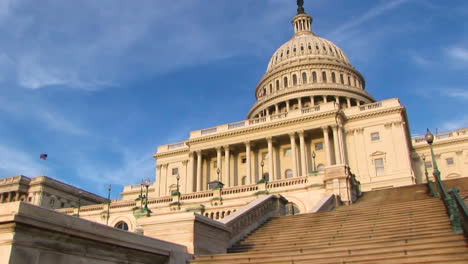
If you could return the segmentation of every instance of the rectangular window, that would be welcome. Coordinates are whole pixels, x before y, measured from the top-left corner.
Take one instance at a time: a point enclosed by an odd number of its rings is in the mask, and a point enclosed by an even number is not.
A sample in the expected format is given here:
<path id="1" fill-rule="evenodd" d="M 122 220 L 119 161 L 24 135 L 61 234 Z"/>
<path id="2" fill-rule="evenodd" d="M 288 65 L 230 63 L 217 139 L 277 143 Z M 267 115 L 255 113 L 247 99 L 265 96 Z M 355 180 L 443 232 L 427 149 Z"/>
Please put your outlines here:
<path id="1" fill-rule="evenodd" d="M 426 161 L 425 163 L 425 167 L 429 169 L 432 168 L 432 162 L 430 161 Z"/>
<path id="2" fill-rule="evenodd" d="M 178 168 L 172 168 L 172 175 L 177 175 L 178 173 Z"/>
<path id="3" fill-rule="evenodd" d="M 285 149 L 284 152 L 284 156 L 291 156 L 291 149 L 289 148 L 290 149 Z"/>
<path id="4" fill-rule="evenodd" d="M 380 137 L 379 132 L 373 132 L 375 133 L 371 133 L 371 141 L 376 141 L 380 140 Z"/>
<path id="5" fill-rule="evenodd" d="M 262 160 L 268 160 L 268 152 L 264 152 L 263 154 L 262 152 Z"/>
<path id="6" fill-rule="evenodd" d="M 323 150 L 323 142 L 319 142 L 315 144 L 315 150 Z"/>
<path id="7" fill-rule="evenodd" d="M 241 163 L 245 164 L 246 162 L 246 157 L 241 157 Z"/>
<path id="8" fill-rule="evenodd" d="M 380 159 L 375 159 L 374 161 L 376 172 L 376 176 L 383 176 L 384 174 L 384 162 L 382 158 L 378 158 Z"/>
<path id="9" fill-rule="evenodd" d="M 217 164 L 218 165 L 216 160 L 215 162 L 214 160 L 213 164 L 213 168 L 217 168 Z"/>
<path id="10" fill-rule="evenodd" d="M 454 159 L 452 158 L 447 158 L 446 161 L 447 165 L 454 165 Z"/>

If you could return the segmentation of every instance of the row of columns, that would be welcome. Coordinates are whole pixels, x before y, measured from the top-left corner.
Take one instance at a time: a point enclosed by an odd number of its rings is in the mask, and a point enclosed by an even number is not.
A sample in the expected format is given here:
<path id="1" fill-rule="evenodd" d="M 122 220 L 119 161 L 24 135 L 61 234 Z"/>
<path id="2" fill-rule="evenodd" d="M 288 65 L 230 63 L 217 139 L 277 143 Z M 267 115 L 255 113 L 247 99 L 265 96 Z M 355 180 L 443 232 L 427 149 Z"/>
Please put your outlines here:
<path id="1" fill-rule="evenodd" d="M 15 201 L 19 201 L 20 199 L 21 194 L 20 192 L 12 191 L 10 192 L 8 192 L 0 193 L 0 202 L 3 203 L 11 202 Z"/>
<path id="2" fill-rule="evenodd" d="M 270 106 L 259 113 L 259 117 L 271 115 L 273 111 L 270 111 Z M 346 98 L 346 105 L 348 108 L 352 107 L 352 102 L 350 97 L 343 97 Z M 284 102 L 286 105 L 286 112 L 288 112 L 291 110 L 290 107 L 290 100 L 288 100 Z M 275 114 L 278 114 L 280 109 L 279 106 L 281 102 L 280 103 L 276 103 L 274 106 L 275 110 Z M 315 101 L 315 96 L 310 96 L 309 99 L 310 97 L 311 106 L 315 106 L 316 100 Z M 304 97 L 296 99 L 298 100 L 299 109 L 303 109 L 302 98 L 305 98 Z M 321 95 L 323 103 L 327 103 L 329 102 L 327 97 L 329 97 L 326 95 Z M 340 97 L 338 96 L 334 96 L 334 101 L 338 103 L 340 103 Z M 355 104 L 359 107 L 362 103 L 361 101 L 353 98 L 355 100 Z"/>
<path id="3" fill-rule="evenodd" d="M 324 147 L 326 159 L 326 166 L 346 163 L 344 143 L 344 134 L 343 127 L 339 125 L 323 126 Z M 304 131 L 293 132 L 288 134 L 290 139 L 291 150 L 292 168 L 293 177 L 300 175 L 304 176 L 308 174 L 306 146 Z M 216 148 L 216 152 L 217 168 L 222 169 L 222 150 L 224 149 L 225 160 L 224 163 L 224 168 L 221 181 L 229 187 L 232 181 L 230 174 L 231 170 L 230 165 L 230 145 Z M 191 165 L 196 163 L 196 191 L 203 191 L 203 185 L 208 183 L 203 182 L 202 159 L 202 150 L 198 150 L 192 154 L 190 160 Z M 267 137 L 268 155 L 268 163 L 270 180 L 281 179 L 281 174 L 275 170 L 273 159 L 273 137 Z M 252 175 L 251 141 L 244 141 L 246 157 L 246 184 L 250 184 L 254 183 L 254 176 Z M 329 130 L 331 128 L 333 139 L 333 154 L 331 151 L 331 146 Z M 296 134 L 299 136 L 299 157 L 297 157 Z M 193 166 L 191 172 L 188 176 L 190 178 L 193 172 Z M 300 159 L 301 166 L 299 166 L 298 159 Z"/>

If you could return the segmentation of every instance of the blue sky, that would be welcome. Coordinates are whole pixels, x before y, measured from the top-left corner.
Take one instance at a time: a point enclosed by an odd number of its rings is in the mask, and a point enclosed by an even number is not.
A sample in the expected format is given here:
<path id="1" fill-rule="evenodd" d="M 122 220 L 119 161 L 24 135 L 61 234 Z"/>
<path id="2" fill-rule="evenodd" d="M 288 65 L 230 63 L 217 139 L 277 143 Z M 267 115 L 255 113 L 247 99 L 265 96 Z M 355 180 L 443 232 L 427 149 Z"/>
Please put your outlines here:
<path id="1" fill-rule="evenodd" d="M 247 112 L 254 102 L 254 89 L 266 69 L 269 58 L 279 46 L 292 36 L 291 18 L 295 15 L 295 0 L 195 0 L 173 1 L 151 0 L 128 1 L 118 0 L 86 0 L 74 1 L 52 0 L 31 1 L 21 0 L 0 0 L 0 150 L 0 178 L 22 174 L 32 177 L 44 174 L 102 195 L 106 194 L 107 184 L 117 185 L 112 196 L 117 197 L 122 186 L 137 183 L 148 176 L 154 179 L 154 161 L 152 156 L 157 146 L 187 139 L 190 131 L 245 119 Z M 411 134 L 423 134 L 426 127 L 446 131 L 468 126 L 468 73 L 468 0 L 441 1 L 437 0 L 305 0 L 306 11 L 314 17 L 313 31 L 339 45 L 366 78 L 368 91 L 378 100 L 399 97 L 408 110 Z M 39 153 L 49 153 L 49 159 L 45 162 L 39 159 Z"/>

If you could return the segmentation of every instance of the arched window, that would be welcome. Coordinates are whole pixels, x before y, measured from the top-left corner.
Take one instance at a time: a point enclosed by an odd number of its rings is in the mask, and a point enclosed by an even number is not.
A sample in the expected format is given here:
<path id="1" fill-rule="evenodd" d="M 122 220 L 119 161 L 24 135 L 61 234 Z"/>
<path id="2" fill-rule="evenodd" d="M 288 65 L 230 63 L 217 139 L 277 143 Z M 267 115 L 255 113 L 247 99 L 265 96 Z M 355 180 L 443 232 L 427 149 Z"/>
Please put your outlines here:
<path id="1" fill-rule="evenodd" d="M 291 169 L 287 169 L 285 172 L 285 177 L 288 178 L 292 178 L 293 177 L 293 173 Z"/>
<path id="2" fill-rule="evenodd" d="M 280 84 L 279 80 L 276 80 L 276 90 L 278 91 L 280 88 Z"/>
<path id="3" fill-rule="evenodd" d="M 351 85 L 351 78 L 352 77 L 348 76 L 348 85 Z"/>
<path id="4" fill-rule="evenodd" d="M 312 72 L 312 77 L 313 83 L 316 83 L 317 81 L 317 74 L 314 70 L 314 72 Z"/>
<path id="5" fill-rule="evenodd" d="M 273 91 L 273 86 L 270 82 L 269 88 L 271 89 L 269 89 L 270 93 L 270 95 Z"/>
<path id="6" fill-rule="evenodd" d="M 298 80 L 297 79 L 297 75 L 295 74 L 293 74 L 292 78 L 293 76 L 293 85 L 297 85 Z"/>
<path id="7" fill-rule="evenodd" d="M 286 77 L 285 76 L 283 80 L 284 84 L 284 88 L 287 88 L 288 86 L 288 78 Z"/>
<path id="8" fill-rule="evenodd" d="M 335 72 L 332 72 L 332 82 L 335 83 L 336 83 L 336 76 Z"/>
<path id="9" fill-rule="evenodd" d="M 118 222 L 115 226 L 115 228 L 126 231 L 130 230 L 129 229 L 128 224 L 126 222 L 122 221 Z"/>
<path id="10" fill-rule="evenodd" d="M 246 185 L 246 183 L 247 177 L 245 176 L 244 175 L 241 179 L 241 185 Z"/>
<path id="11" fill-rule="evenodd" d="M 323 71 L 322 74 L 322 80 L 323 82 L 327 82 L 327 76 L 325 71 Z"/>
<path id="12" fill-rule="evenodd" d="M 306 84 L 307 82 L 307 75 L 304 71 L 302 74 L 302 80 L 303 84 Z"/>
<path id="13" fill-rule="evenodd" d="M 341 84 L 344 84 L 344 78 L 343 74 L 340 74 L 340 78 Z"/>
<path id="14" fill-rule="evenodd" d="M 323 164 L 319 164 L 317 167 L 317 171 L 322 172 L 325 170 L 325 166 Z"/>

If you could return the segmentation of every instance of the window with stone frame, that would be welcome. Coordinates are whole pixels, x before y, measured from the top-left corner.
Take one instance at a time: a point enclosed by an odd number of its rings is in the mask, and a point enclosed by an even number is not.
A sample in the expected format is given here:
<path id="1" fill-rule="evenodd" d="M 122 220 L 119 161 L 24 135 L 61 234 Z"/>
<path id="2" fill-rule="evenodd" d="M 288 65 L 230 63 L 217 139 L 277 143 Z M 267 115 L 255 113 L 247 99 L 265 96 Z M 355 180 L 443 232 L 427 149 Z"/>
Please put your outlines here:
<path id="1" fill-rule="evenodd" d="M 375 169 L 376 173 L 376 176 L 383 176 L 385 173 L 384 163 L 384 159 L 382 158 L 378 158 L 374 160 Z"/>
<path id="2" fill-rule="evenodd" d="M 371 141 L 376 141 L 380 140 L 380 136 L 379 132 L 374 132 L 372 133 L 371 134 Z"/>
<path id="3" fill-rule="evenodd" d="M 323 150 L 323 142 L 319 142 L 315 143 L 315 150 L 319 151 L 317 150 Z"/>
<path id="4" fill-rule="evenodd" d="M 287 156 L 285 157 L 290 156 L 291 156 L 291 149 L 289 148 L 285 149 L 284 150 L 284 156 Z"/>
<path id="5" fill-rule="evenodd" d="M 455 164 L 454 159 L 451 157 L 447 158 L 446 159 L 446 163 L 448 166 L 453 165 Z"/>
<path id="6" fill-rule="evenodd" d="M 432 162 L 430 161 L 426 161 L 425 163 L 425 167 L 428 169 L 432 168 Z"/>
<path id="7" fill-rule="evenodd" d="M 177 175 L 179 173 L 178 168 L 172 168 L 172 175 Z"/>

